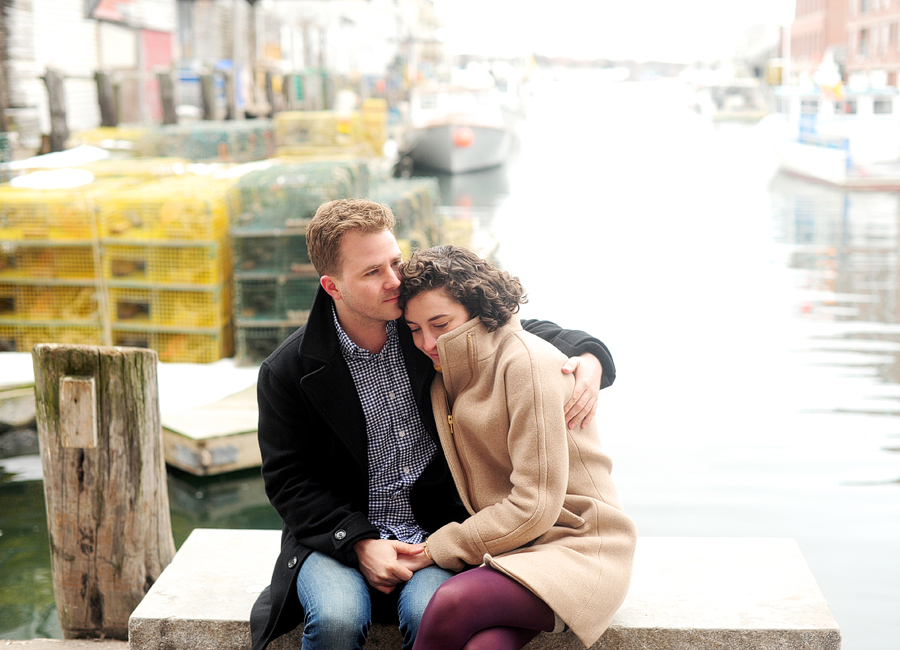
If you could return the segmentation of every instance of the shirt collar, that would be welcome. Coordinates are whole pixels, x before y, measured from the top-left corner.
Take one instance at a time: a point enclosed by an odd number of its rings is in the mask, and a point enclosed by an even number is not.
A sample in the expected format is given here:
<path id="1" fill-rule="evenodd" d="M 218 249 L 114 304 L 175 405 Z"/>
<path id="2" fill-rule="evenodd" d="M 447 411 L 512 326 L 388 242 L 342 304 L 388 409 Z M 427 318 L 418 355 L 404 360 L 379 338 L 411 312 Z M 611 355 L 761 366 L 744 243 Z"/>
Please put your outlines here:
<path id="1" fill-rule="evenodd" d="M 334 305 L 332 303 L 332 310 L 333 320 L 338 337 L 341 350 L 346 359 L 368 359 L 381 353 L 373 353 L 355 344 L 342 328 L 339 322 Z M 397 328 L 395 320 L 386 322 L 386 328 L 387 342 L 382 350 L 383 352 L 397 335 Z"/>

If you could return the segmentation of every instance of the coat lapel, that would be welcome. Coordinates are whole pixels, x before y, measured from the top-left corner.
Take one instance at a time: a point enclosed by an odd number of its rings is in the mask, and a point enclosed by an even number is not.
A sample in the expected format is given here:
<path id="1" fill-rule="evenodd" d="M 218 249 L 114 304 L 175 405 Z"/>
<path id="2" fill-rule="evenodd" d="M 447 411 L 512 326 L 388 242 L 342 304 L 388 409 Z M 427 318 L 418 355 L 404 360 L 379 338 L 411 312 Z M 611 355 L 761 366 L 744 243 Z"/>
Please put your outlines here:
<path id="1" fill-rule="evenodd" d="M 338 438 L 352 454 L 362 470 L 367 471 L 367 439 L 365 418 L 351 374 L 342 355 L 333 322 L 331 298 L 319 287 L 310 313 L 309 322 L 299 352 L 307 371 L 301 381 L 301 386 L 320 415 Z"/>

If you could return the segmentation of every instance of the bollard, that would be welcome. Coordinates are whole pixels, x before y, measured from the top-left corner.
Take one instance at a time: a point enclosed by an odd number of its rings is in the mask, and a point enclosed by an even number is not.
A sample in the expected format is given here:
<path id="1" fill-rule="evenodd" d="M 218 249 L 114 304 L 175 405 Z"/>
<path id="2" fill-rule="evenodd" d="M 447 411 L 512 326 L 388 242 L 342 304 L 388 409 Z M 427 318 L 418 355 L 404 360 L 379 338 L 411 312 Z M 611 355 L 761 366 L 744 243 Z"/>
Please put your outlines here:
<path id="1" fill-rule="evenodd" d="M 64 638 L 127 638 L 128 618 L 174 555 L 158 399 L 156 351 L 146 349 L 73 345 L 39 344 L 33 348 L 36 417 L 42 460 L 54 593 Z"/>

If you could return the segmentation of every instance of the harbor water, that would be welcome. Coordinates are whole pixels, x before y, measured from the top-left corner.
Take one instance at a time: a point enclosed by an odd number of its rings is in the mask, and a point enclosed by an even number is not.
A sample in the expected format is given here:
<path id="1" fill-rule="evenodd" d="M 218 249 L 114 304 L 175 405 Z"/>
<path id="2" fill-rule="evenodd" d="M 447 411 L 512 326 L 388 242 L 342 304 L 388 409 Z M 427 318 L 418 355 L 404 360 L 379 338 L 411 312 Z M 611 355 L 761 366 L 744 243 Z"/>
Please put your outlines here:
<path id="1" fill-rule="evenodd" d="M 473 244 L 520 277 L 530 296 L 522 316 L 544 318 L 597 335 L 610 347 L 617 365 L 617 382 L 601 393 L 597 416 L 622 500 L 644 536 L 788 537 L 796 539 L 842 630 L 845 650 L 895 650 L 900 633 L 900 199 L 897 193 L 850 193 L 780 175 L 767 124 L 715 124 L 691 111 L 687 88 L 673 80 L 612 83 L 586 72 L 536 79 L 513 159 L 499 169 L 440 178 L 443 201 L 453 214 L 474 224 Z M 60 637 L 51 583 L 38 453 L 24 442 L 20 454 L 0 460 L 0 638 Z M 169 489 L 176 545 L 195 527 L 277 528 L 280 523 L 265 498 L 256 469 L 204 480 L 171 471 Z"/>

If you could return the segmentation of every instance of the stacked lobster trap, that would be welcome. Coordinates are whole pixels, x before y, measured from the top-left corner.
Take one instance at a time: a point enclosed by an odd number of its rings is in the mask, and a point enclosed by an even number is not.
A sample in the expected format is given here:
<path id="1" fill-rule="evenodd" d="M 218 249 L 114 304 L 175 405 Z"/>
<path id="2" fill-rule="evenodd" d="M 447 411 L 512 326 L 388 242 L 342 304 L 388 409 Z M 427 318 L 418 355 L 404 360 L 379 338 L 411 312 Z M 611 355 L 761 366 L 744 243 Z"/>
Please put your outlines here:
<path id="1" fill-rule="evenodd" d="M 243 175 L 232 188 L 232 220 L 231 233 L 234 255 L 234 275 L 235 355 L 238 365 L 251 365 L 261 362 L 293 331 L 306 322 L 318 285 L 318 276 L 309 259 L 305 234 L 307 224 L 322 203 L 339 198 L 366 196 L 370 181 L 366 162 L 339 161 L 280 164 Z"/>
<path id="2" fill-rule="evenodd" d="M 234 354 L 239 365 L 258 364 L 307 319 L 319 282 L 306 250 L 305 229 L 320 204 L 338 198 L 368 198 L 391 205 L 397 218 L 396 234 L 404 253 L 445 239 L 438 213 L 439 191 L 436 179 L 386 179 L 371 162 L 386 139 L 386 107 L 383 100 L 366 100 L 360 110 L 344 116 L 331 111 L 288 112 L 271 119 L 224 125 L 217 123 L 97 132 L 94 140 L 145 155 L 84 162 L 66 170 L 33 166 L 15 172 L 11 181 L 0 185 L 0 351 L 30 351 L 37 342 L 147 347 L 158 351 L 160 361 L 206 363 Z M 25 177 L 66 171 L 81 174 L 81 182 L 26 188 Z M 271 155 L 277 140 L 280 159 L 261 159 Z M 194 165 L 215 160 L 221 165 Z"/>
<path id="3" fill-rule="evenodd" d="M 147 347 L 157 350 L 161 361 L 208 362 L 232 355 L 231 251 L 228 236 L 228 182 L 207 177 L 173 176 L 150 181 L 132 178 L 104 179 L 71 189 L 23 189 L 0 185 L 0 350 L 30 351 L 35 343 L 47 342 Z"/>
<path id="4" fill-rule="evenodd" d="M 388 138 L 387 127 L 387 102 L 379 98 L 369 98 L 362 101 L 359 110 L 343 112 L 333 110 L 311 111 L 285 111 L 276 114 L 273 120 L 273 129 L 276 152 L 281 157 L 330 157 L 381 156 Z"/>
<path id="5" fill-rule="evenodd" d="M 231 281 L 231 256 L 229 238 L 228 190 L 231 181 L 210 177 L 190 175 L 160 179 L 123 188 L 97 201 L 97 215 L 102 248 L 102 277 L 108 300 L 108 315 L 111 325 L 113 345 L 147 347 L 157 350 L 160 360 L 205 363 L 229 356 L 233 352 Z"/>
<path id="6" fill-rule="evenodd" d="M 105 309 L 98 270 L 100 255 L 95 210 L 96 201 L 118 186 L 117 182 L 93 184 L 86 188 L 67 189 L 23 188 L 0 186 L 0 351 L 30 351 L 34 344 L 48 342 L 79 344 L 104 344 L 104 323 Z"/>

